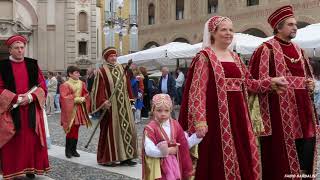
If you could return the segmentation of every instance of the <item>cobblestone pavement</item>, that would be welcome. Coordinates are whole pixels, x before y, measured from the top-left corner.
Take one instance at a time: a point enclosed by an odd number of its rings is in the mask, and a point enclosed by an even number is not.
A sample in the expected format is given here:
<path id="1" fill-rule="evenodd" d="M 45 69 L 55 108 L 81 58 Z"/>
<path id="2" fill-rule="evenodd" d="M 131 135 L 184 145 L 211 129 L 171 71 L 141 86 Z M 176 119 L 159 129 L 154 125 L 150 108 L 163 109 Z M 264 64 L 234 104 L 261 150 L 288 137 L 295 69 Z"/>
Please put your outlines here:
<path id="1" fill-rule="evenodd" d="M 134 180 L 136 179 L 132 178 L 122 175 L 114 173 L 108 172 L 108 171 L 86 166 L 64 160 L 59 159 L 57 158 L 49 157 L 51 166 L 52 168 L 50 172 L 46 175 L 49 177 L 56 180 Z"/>

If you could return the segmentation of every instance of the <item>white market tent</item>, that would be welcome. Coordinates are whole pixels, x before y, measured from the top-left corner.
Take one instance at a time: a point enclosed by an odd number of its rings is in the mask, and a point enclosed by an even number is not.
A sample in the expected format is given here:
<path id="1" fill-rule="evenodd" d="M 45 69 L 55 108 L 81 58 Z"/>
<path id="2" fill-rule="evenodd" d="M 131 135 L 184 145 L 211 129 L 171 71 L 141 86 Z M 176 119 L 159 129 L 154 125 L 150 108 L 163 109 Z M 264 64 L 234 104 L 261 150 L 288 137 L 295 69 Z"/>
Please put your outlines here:
<path id="1" fill-rule="evenodd" d="M 186 59 L 194 57 L 196 53 L 200 51 L 202 47 L 202 43 L 192 45 L 185 43 L 174 42 L 158 47 L 150 49 L 119 57 L 118 60 L 119 63 L 126 63 L 130 59 L 132 59 L 134 63 L 148 67 L 148 69 L 156 69 L 163 65 L 168 65 L 168 66 L 176 64 L 176 59 Z M 292 40 L 300 46 L 300 47 L 304 49 L 309 57 L 320 57 L 320 23 L 307 26 L 298 30 L 296 38 Z M 251 55 L 258 46 L 273 37 L 262 38 L 253 36 L 248 34 L 236 33 L 234 38 L 233 47 L 237 52 L 243 55 Z"/>
<path id="2" fill-rule="evenodd" d="M 320 57 L 320 23 L 316 23 L 318 24 L 312 24 L 298 30 L 296 38 L 292 40 L 295 42 L 302 48 L 306 51 L 310 58 L 311 57 Z"/>
<path id="3" fill-rule="evenodd" d="M 171 51 L 179 51 L 187 48 L 193 45 L 191 45 L 187 43 L 176 42 L 172 42 L 165 45 L 149 49 L 141 51 L 123 56 L 121 56 L 118 58 L 118 62 L 122 64 L 122 63 L 126 63 L 129 59 L 133 59 L 133 63 L 138 63 L 136 62 L 142 63 L 145 61 L 154 60 L 173 59 L 170 57 L 168 57 L 172 54 Z"/>

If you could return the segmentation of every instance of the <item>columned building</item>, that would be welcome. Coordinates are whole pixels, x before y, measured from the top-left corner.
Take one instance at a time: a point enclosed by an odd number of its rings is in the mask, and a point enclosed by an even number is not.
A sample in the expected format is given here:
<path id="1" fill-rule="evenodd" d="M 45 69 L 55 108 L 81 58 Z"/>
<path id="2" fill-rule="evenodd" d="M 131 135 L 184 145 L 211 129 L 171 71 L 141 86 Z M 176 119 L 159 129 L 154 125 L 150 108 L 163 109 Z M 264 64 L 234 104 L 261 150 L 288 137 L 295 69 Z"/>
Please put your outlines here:
<path id="1" fill-rule="evenodd" d="M 213 15 L 217 15 L 228 16 L 233 21 L 234 27 L 236 32 L 242 32 L 261 37 L 271 36 L 273 32 L 267 21 L 268 16 L 275 10 L 281 6 L 290 4 L 294 7 L 299 28 L 304 27 L 307 25 L 320 22 L 320 18 L 319 14 L 320 10 L 320 4 L 319 0 L 304 0 L 302 1 L 292 0 L 210 0 L 140 0 L 138 5 L 139 13 L 139 49 L 141 50 L 175 41 L 180 42 L 185 42 L 194 44 L 202 41 L 203 30 L 205 22 Z"/>
<path id="2" fill-rule="evenodd" d="M 65 71 L 67 66 L 72 65 L 76 65 L 83 69 L 93 66 L 97 60 L 96 5 L 96 1 L 92 0 L 2 0 L 0 3 L 0 57 L 7 56 L 8 49 L 4 45 L 5 40 L 13 34 L 21 34 L 28 38 L 26 56 L 37 59 L 40 66 L 44 71 Z"/>

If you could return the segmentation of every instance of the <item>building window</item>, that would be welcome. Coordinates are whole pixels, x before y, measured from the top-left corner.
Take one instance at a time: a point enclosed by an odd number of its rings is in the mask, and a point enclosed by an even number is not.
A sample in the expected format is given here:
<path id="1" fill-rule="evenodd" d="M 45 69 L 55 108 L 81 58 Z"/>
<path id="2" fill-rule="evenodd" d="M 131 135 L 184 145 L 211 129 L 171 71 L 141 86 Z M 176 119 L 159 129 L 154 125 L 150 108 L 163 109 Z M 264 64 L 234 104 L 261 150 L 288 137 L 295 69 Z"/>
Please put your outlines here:
<path id="1" fill-rule="evenodd" d="M 208 14 L 216 13 L 217 12 L 218 4 L 218 0 L 208 0 Z"/>
<path id="2" fill-rule="evenodd" d="M 79 44 L 78 48 L 79 52 L 79 55 L 87 55 L 87 42 L 85 41 L 80 41 Z"/>
<path id="3" fill-rule="evenodd" d="M 259 0 L 247 0 L 247 6 L 250 6 L 259 5 Z"/>
<path id="4" fill-rule="evenodd" d="M 155 24 L 155 6 L 152 4 L 150 4 L 148 8 L 148 24 L 150 25 Z"/>
<path id="5" fill-rule="evenodd" d="M 183 38 L 175 38 L 177 39 L 173 40 L 173 42 L 180 42 L 185 43 L 189 43 L 189 41 L 187 39 Z"/>
<path id="6" fill-rule="evenodd" d="M 249 34 L 257 37 L 266 38 L 267 36 L 262 30 L 255 28 L 252 28 L 248 29 L 242 32 L 245 34 Z"/>
<path id="7" fill-rule="evenodd" d="M 297 28 L 300 29 L 305 27 L 309 25 L 310 25 L 310 23 L 299 21 L 297 23 Z"/>
<path id="8" fill-rule="evenodd" d="M 176 20 L 180 20 L 184 18 L 184 0 L 176 0 Z"/>
<path id="9" fill-rule="evenodd" d="M 88 32 L 88 24 L 87 13 L 84 12 L 80 12 L 79 15 L 79 27 L 78 27 L 80 32 Z"/>
<path id="10" fill-rule="evenodd" d="M 149 49 L 152 48 L 161 46 L 157 43 L 153 41 L 150 42 L 149 42 L 144 46 L 143 50 Z"/>

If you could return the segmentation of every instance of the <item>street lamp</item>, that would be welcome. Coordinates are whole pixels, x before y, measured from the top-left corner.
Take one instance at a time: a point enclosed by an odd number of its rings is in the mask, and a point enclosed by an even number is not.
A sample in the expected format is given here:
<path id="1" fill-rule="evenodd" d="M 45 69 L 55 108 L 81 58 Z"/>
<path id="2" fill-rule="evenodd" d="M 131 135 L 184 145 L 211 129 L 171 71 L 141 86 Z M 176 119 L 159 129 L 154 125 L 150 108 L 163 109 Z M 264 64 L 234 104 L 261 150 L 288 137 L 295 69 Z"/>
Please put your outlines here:
<path id="1" fill-rule="evenodd" d="M 119 10 L 119 14 L 118 16 L 115 12 L 105 11 L 105 25 L 103 29 L 105 35 L 109 35 L 112 30 L 116 33 L 119 34 L 119 54 L 122 55 L 123 51 L 123 36 L 127 35 L 128 29 L 129 26 L 130 30 L 130 34 L 137 34 L 138 29 L 137 28 L 136 24 L 131 24 L 129 18 L 125 18 L 121 17 L 121 11 L 123 7 L 123 5 L 122 3 L 118 6 Z M 130 27 L 131 25 L 131 29 Z"/>

